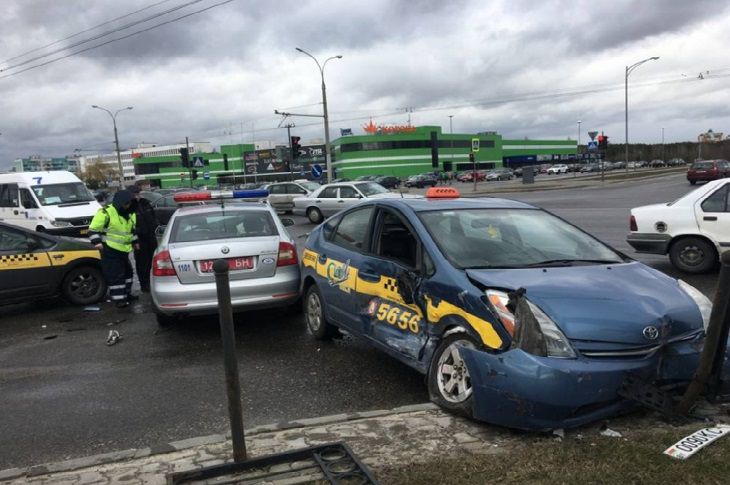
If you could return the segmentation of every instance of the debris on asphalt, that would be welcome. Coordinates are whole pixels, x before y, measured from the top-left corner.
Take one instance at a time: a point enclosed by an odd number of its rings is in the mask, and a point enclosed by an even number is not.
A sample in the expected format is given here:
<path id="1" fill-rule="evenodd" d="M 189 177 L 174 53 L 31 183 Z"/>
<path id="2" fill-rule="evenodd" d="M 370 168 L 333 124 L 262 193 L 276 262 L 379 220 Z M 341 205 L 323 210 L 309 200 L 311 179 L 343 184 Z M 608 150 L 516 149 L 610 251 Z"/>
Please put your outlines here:
<path id="1" fill-rule="evenodd" d="M 51 340 L 57 338 L 57 335 L 48 335 L 44 337 L 44 340 Z"/>
<path id="2" fill-rule="evenodd" d="M 710 444 L 723 436 L 730 434 L 730 426 L 726 425 L 719 425 L 712 428 L 707 428 L 699 430 L 687 436 L 667 449 L 663 453 L 677 459 L 683 460 L 691 456 L 704 447 Z"/>
<path id="3" fill-rule="evenodd" d="M 84 307 L 83 311 L 86 312 L 96 312 L 101 311 L 101 307 L 98 305 L 91 305 Z"/>
<path id="4" fill-rule="evenodd" d="M 127 320 L 125 319 L 127 318 L 121 318 L 116 320 L 115 320 L 106 324 L 106 326 L 113 326 L 121 323 Z"/>
<path id="5" fill-rule="evenodd" d="M 40 327 L 43 329 L 47 328 L 47 324 L 46 326 L 45 324 Z"/>
<path id="6" fill-rule="evenodd" d="M 107 338 L 106 345 L 111 346 L 115 344 L 122 338 L 119 332 L 115 330 L 110 330 Z"/>
<path id="7" fill-rule="evenodd" d="M 74 328 L 69 328 L 65 330 L 68 332 L 70 332 L 83 331 L 87 329 L 84 327 L 72 327 Z"/>
<path id="8" fill-rule="evenodd" d="M 602 431 L 599 433 L 603 436 L 610 437 L 614 437 L 618 438 L 622 437 L 622 434 L 609 428 L 607 428 Z"/>

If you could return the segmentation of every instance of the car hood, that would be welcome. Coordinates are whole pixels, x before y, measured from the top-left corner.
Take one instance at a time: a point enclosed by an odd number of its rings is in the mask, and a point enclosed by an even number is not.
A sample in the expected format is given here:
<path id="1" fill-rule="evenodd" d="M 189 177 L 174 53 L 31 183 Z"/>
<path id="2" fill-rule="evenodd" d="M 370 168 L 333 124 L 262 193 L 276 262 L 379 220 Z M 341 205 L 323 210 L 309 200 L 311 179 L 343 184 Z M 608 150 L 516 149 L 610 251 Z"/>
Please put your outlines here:
<path id="1" fill-rule="evenodd" d="M 522 287 L 526 289 L 526 296 L 552 318 L 568 338 L 572 340 L 639 345 L 648 345 L 659 341 L 649 341 L 643 334 L 644 327 L 655 326 L 660 332 L 662 340 L 701 329 L 703 324 L 699 309 L 692 299 L 679 287 L 677 281 L 638 262 L 615 265 L 598 265 L 567 267 L 496 270 L 467 270 L 467 275 L 475 281 L 489 288 L 512 290 Z"/>
<path id="2" fill-rule="evenodd" d="M 43 207 L 48 214 L 54 219 L 61 218 L 61 219 L 68 218 L 87 217 L 92 218 L 101 207 L 95 199 L 94 201 L 89 201 L 72 205 L 64 205 L 60 206 L 56 205 L 47 205 Z"/>

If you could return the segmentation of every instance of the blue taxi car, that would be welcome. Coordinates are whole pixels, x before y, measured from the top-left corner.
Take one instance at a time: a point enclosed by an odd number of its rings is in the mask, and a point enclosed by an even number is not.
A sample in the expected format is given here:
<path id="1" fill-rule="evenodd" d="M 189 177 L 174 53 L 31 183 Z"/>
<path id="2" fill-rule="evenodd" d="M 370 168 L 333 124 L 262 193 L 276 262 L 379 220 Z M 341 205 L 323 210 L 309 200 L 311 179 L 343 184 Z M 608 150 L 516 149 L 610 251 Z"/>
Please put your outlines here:
<path id="1" fill-rule="evenodd" d="M 430 188 L 425 199 L 387 199 L 364 202 L 325 221 L 308 236 L 302 258 L 302 292 L 307 329 L 318 339 L 330 338 L 340 329 L 358 337 L 425 374 L 431 399 L 447 410 L 508 427 L 536 430 L 577 426 L 631 407 L 632 403 L 620 397 L 619 390 L 629 376 L 660 386 L 680 386 L 693 376 L 711 310 L 711 302 L 695 288 L 633 260 L 558 217 L 528 204 L 504 199 L 461 199 L 453 188 Z"/>

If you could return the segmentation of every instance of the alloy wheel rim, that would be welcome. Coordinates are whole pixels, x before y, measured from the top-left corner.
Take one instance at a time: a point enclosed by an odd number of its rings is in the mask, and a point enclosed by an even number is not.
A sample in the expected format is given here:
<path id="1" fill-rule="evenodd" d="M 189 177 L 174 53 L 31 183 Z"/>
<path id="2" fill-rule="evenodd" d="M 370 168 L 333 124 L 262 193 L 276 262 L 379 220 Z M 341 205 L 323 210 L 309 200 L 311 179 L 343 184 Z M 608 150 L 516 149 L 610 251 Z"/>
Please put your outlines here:
<path id="1" fill-rule="evenodd" d="M 468 399 L 472 393 L 472 388 L 470 376 L 465 363 L 459 352 L 459 347 L 463 346 L 474 349 L 474 345 L 468 340 L 457 340 L 449 345 L 445 351 L 441 354 L 437 366 L 437 382 L 440 394 L 447 401 L 451 403 L 458 404 L 462 403 Z"/>
<path id="2" fill-rule="evenodd" d="M 82 273 L 75 278 L 71 281 L 71 292 L 75 295 L 82 297 L 88 297 L 94 294 L 97 288 L 97 284 L 94 278 L 90 274 L 86 273 Z"/>
<path id="3" fill-rule="evenodd" d="M 307 313 L 307 322 L 310 328 L 315 331 L 319 329 L 321 325 L 321 305 L 319 299 L 316 294 L 312 293 L 308 298 Z"/>

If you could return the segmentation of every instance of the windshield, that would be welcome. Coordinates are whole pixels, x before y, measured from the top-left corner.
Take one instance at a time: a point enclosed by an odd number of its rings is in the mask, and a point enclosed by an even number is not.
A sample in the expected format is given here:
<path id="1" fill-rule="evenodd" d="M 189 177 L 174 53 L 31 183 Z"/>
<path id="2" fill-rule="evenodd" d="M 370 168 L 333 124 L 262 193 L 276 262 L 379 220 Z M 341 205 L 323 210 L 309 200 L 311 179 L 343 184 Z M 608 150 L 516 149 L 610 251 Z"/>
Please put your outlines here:
<path id="1" fill-rule="evenodd" d="M 389 191 L 379 184 L 370 182 L 371 183 L 366 183 L 356 184 L 356 186 L 367 198 L 373 195 L 385 193 L 389 193 Z"/>
<path id="2" fill-rule="evenodd" d="M 321 187 L 321 185 L 315 182 L 308 181 L 306 182 L 300 182 L 299 184 L 311 192 L 316 190 Z"/>
<path id="3" fill-rule="evenodd" d="M 41 204 L 45 206 L 52 205 L 69 204 L 94 201 L 95 199 L 92 193 L 80 182 L 45 185 L 35 185 L 31 187 Z"/>
<path id="4" fill-rule="evenodd" d="M 617 263 L 623 261 L 618 254 L 592 237 L 551 214 L 540 210 L 522 209 L 465 209 L 463 210 L 433 211 L 419 213 L 420 218 L 446 257 L 458 268 L 512 268 L 580 264 Z"/>
<path id="5" fill-rule="evenodd" d="M 203 214 L 193 214 L 180 216 L 176 218 L 170 238 L 171 243 L 247 237 L 270 236 L 279 235 L 276 227 L 269 213 L 261 211 L 237 211 L 230 212 L 207 212 Z"/>
<path id="6" fill-rule="evenodd" d="M 710 161 L 705 161 L 703 162 L 695 162 L 690 168 L 694 170 L 699 169 L 705 170 L 714 168 L 714 163 Z"/>

